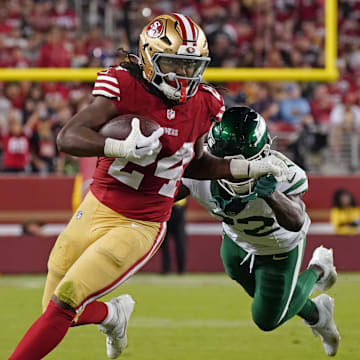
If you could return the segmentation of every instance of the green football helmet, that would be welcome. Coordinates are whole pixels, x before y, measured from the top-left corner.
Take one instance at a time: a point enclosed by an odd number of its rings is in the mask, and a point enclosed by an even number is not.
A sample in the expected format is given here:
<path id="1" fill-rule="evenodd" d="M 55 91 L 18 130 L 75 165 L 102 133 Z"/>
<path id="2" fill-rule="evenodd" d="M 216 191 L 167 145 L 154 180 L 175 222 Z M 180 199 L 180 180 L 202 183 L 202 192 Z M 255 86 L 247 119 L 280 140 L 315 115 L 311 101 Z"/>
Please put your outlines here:
<path id="1" fill-rule="evenodd" d="M 252 108 L 244 106 L 233 107 L 225 111 L 221 122 L 214 123 L 208 134 L 207 144 L 210 153 L 218 157 L 229 159 L 235 158 L 239 159 L 254 160 L 269 156 L 271 141 L 264 118 Z M 250 178 L 248 179 L 242 179 L 238 181 L 232 181 L 224 179 L 218 180 L 219 185 L 228 193 L 233 196 L 243 197 L 252 193 L 256 182 L 255 179 Z"/>

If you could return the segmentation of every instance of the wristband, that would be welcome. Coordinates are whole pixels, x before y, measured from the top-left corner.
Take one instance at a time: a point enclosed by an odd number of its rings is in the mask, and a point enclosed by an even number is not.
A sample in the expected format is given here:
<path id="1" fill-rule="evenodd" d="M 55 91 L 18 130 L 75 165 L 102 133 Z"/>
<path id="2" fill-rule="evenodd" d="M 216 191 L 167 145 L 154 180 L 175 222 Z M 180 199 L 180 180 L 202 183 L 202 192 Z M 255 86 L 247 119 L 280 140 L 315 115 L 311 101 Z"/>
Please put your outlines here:
<path id="1" fill-rule="evenodd" d="M 246 160 L 236 159 L 231 159 L 230 164 L 230 172 L 233 177 L 233 178 L 237 179 L 242 178 L 249 178 L 250 166 L 250 162 Z"/>
<path id="2" fill-rule="evenodd" d="M 123 140 L 119 140 L 111 138 L 106 138 L 105 140 L 104 151 L 104 155 L 107 157 L 126 157 L 127 154 L 125 150 L 125 141 Z"/>

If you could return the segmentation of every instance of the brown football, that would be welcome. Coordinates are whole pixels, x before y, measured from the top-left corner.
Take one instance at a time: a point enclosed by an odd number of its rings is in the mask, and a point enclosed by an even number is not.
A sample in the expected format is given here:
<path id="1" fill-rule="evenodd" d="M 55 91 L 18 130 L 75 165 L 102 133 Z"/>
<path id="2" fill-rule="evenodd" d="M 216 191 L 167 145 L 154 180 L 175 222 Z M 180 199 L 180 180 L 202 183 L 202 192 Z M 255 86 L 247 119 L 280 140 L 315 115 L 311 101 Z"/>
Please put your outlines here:
<path id="1" fill-rule="evenodd" d="M 144 116 L 133 114 L 124 114 L 126 115 L 121 115 L 111 120 L 103 126 L 100 130 L 100 134 L 106 137 L 114 138 L 120 140 L 125 140 L 130 133 L 132 120 L 135 117 L 140 120 L 140 127 L 141 131 L 144 136 L 149 136 L 156 130 L 161 126 L 155 121 Z"/>

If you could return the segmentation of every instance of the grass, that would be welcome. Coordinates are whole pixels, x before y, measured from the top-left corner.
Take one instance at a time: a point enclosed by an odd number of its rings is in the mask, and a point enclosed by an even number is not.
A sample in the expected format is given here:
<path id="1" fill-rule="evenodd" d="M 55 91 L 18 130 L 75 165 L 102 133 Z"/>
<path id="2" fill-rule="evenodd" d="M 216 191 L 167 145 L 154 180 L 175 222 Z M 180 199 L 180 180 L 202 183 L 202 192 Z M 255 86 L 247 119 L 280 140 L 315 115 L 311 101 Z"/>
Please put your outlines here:
<path id="1" fill-rule="evenodd" d="M 313 337 L 308 327 L 298 318 L 294 318 L 275 331 L 266 333 L 261 331 L 252 323 L 250 311 L 251 299 L 234 283 L 222 274 L 214 274 L 174 276 L 147 275 L 141 274 L 135 276 L 120 288 L 113 292 L 110 296 L 117 296 L 123 293 L 131 293 L 137 304 L 128 328 L 128 347 L 121 358 L 125 360 L 222 360 L 248 359 L 255 360 L 281 360 L 326 359 L 319 338 Z M 26 330 L 39 315 L 44 276 L 23 275 L 23 276 L 0 276 L 0 316 L 2 326 L 0 330 L 0 358 L 6 360 Z M 360 359 L 359 305 L 360 301 L 360 274 L 342 273 L 339 277 L 337 285 L 328 293 L 336 299 L 335 316 L 342 338 L 337 359 L 342 360 Z M 105 336 L 98 331 L 96 326 L 91 325 L 70 329 L 64 340 L 46 359 L 60 360 L 80 360 L 107 359 L 105 352 Z"/>

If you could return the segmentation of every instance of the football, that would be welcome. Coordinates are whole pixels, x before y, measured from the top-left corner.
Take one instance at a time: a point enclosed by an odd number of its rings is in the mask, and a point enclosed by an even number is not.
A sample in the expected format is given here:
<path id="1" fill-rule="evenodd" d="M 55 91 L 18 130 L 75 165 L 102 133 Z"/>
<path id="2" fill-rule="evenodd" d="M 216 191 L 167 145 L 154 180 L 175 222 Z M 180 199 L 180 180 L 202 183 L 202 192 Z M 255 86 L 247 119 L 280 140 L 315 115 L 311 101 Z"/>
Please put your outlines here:
<path id="1" fill-rule="evenodd" d="M 134 117 L 138 118 L 140 121 L 140 127 L 141 131 L 144 136 L 149 136 L 156 130 L 161 126 L 153 120 L 141 115 L 133 114 L 124 114 L 126 115 L 121 115 L 111 120 L 103 126 L 100 130 L 100 134 L 106 137 L 115 138 L 113 139 L 123 140 L 127 138 L 131 131 L 131 124 Z"/>

